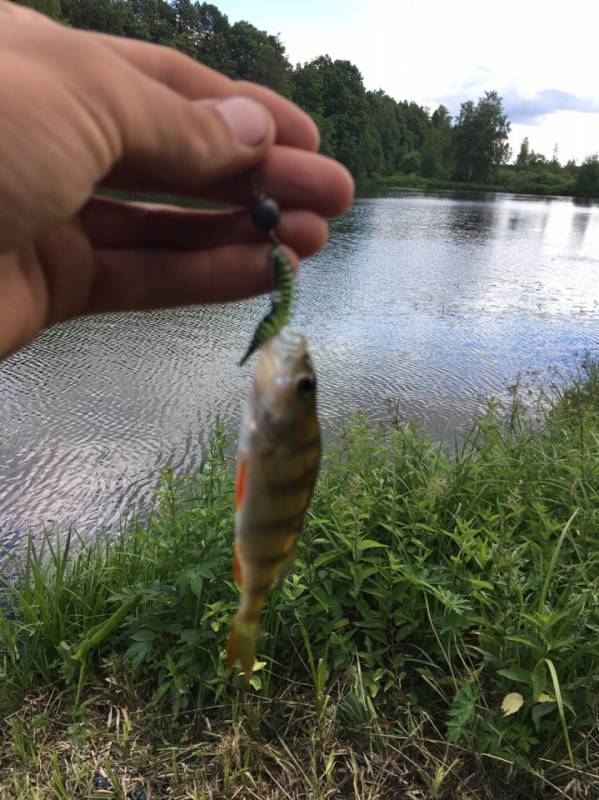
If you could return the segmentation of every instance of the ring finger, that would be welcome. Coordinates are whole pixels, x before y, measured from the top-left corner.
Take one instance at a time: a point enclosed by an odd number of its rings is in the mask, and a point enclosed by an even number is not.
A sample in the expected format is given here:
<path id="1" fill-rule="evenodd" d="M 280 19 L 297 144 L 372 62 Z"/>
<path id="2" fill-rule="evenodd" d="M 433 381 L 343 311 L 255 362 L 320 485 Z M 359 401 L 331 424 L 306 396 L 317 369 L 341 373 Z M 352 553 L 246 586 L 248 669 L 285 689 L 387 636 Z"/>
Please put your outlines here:
<path id="1" fill-rule="evenodd" d="M 82 211 L 80 218 L 87 235 L 94 249 L 114 249 L 133 248 L 195 250 L 227 245 L 259 243 L 267 240 L 267 234 L 256 227 L 247 212 L 213 212 L 184 209 L 172 206 L 138 203 L 129 203 L 95 197 Z M 280 240 L 291 247 L 301 259 L 317 253 L 325 243 L 328 233 L 327 223 L 318 215 L 302 210 L 292 210 L 283 213 L 276 231 Z"/>

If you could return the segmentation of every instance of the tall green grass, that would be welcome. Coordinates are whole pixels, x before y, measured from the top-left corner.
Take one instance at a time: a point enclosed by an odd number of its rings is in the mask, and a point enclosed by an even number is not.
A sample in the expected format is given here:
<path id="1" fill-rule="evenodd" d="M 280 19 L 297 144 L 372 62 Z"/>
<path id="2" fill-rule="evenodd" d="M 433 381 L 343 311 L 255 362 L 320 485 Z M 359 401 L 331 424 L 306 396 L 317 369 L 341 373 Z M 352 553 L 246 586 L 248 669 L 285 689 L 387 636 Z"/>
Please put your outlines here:
<path id="1" fill-rule="evenodd" d="M 258 669 L 250 679 L 260 710 L 242 701 L 241 681 L 226 676 L 224 649 L 239 596 L 231 576 L 233 486 L 228 435 L 217 426 L 207 457 L 194 475 L 178 476 L 165 470 L 150 519 L 110 542 L 80 543 L 70 533 L 45 539 L 42 548 L 30 542 L 19 581 L 4 586 L 4 611 L 0 612 L 0 710 L 17 715 L 25 699 L 50 687 L 60 688 L 63 706 L 76 710 L 93 703 L 100 684 L 118 687 L 120 701 L 139 708 L 140 719 L 173 721 L 199 709 L 217 727 L 243 722 L 252 739 L 275 747 L 287 764 L 297 751 L 296 732 L 279 730 L 281 703 L 301 707 L 310 758 L 293 762 L 309 786 L 336 786 L 335 758 L 319 737 L 332 727 L 359 752 L 411 759 L 418 771 L 418 751 L 430 753 L 421 778 L 431 797 L 480 796 L 455 793 L 465 771 L 473 767 L 485 785 L 511 785 L 532 793 L 553 787 L 564 798 L 573 782 L 599 792 L 599 746 L 596 740 L 599 675 L 599 370 L 591 364 L 583 378 L 553 401 L 544 419 L 531 421 L 516 399 L 507 413 L 494 403 L 456 453 L 430 440 L 415 426 L 354 419 L 328 451 L 294 569 L 282 587 L 272 591 L 262 622 Z M 504 716 L 501 701 L 510 693 L 521 694 L 521 708 Z"/>
<path id="2" fill-rule="evenodd" d="M 576 180 L 574 176 L 561 172 L 555 172 L 549 168 L 537 168 L 526 170 L 519 170 L 512 167 L 501 168 L 491 183 L 470 183 L 448 179 L 436 178 L 427 178 L 414 174 L 399 174 L 370 180 L 363 188 L 368 191 L 368 183 L 373 187 L 387 186 L 397 188 L 416 188 L 430 191 L 443 190 L 485 192 L 503 192 L 549 196 L 577 196 L 575 189 Z"/>

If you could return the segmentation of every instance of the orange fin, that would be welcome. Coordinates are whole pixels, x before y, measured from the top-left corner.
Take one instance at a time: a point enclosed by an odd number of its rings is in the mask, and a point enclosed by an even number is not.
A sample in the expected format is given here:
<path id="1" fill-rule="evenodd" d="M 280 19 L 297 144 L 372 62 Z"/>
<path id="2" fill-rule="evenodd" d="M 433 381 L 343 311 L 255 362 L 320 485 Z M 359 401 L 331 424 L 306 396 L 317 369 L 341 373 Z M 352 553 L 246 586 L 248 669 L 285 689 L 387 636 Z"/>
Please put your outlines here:
<path id="1" fill-rule="evenodd" d="M 233 622 L 227 646 L 227 669 L 231 671 L 236 663 L 240 662 L 246 685 L 246 687 L 249 683 L 255 661 L 255 657 L 257 636 L 257 623 L 251 624 L 240 622 L 236 617 Z"/>
<path id="2" fill-rule="evenodd" d="M 240 457 L 237 464 L 236 481 L 236 509 L 238 512 L 241 507 L 245 493 L 246 478 L 247 470 L 247 462 L 245 458 Z"/>
<path id="3" fill-rule="evenodd" d="M 239 588 L 243 588 L 243 584 L 240 564 L 237 552 L 236 543 L 233 546 L 233 559 L 232 570 L 233 576 Z"/>

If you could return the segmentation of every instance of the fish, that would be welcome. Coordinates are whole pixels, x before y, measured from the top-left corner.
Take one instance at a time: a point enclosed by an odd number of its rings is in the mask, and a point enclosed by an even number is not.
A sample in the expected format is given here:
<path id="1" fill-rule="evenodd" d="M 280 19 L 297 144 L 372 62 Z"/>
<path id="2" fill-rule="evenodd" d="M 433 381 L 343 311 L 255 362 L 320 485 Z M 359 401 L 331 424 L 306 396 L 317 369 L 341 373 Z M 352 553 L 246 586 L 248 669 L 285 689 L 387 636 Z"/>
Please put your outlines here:
<path id="1" fill-rule="evenodd" d="M 260 615 L 271 585 L 276 582 L 281 583 L 293 566 L 297 544 L 319 471 L 321 450 L 321 438 L 317 412 L 316 377 L 305 338 L 285 327 L 261 346 L 252 386 L 241 426 L 237 456 L 235 531 L 233 554 L 233 575 L 241 590 L 240 605 L 231 627 L 227 648 L 227 666 L 230 671 L 239 661 L 247 684 L 250 679 L 255 660 Z"/>

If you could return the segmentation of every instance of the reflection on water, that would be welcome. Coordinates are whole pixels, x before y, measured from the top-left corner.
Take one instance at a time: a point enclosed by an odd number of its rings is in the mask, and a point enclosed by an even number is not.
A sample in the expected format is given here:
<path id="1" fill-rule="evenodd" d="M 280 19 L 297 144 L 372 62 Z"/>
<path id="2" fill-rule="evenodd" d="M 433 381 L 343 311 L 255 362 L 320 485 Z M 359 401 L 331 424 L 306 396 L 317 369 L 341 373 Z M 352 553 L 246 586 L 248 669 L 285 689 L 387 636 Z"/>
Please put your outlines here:
<path id="1" fill-rule="evenodd" d="M 381 198 L 360 200 L 346 217 L 334 224 L 328 249 L 304 265 L 298 288 L 296 326 L 308 334 L 319 374 L 321 414 L 326 432 L 355 408 L 380 418 L 396 405 L 405 418 L 419 417 L 435 436 L 449 435 L 473 419 L 490 393 L 502 394 L 522 371 L 574 366 L 574 355 L 599 346 L 599 206 L 556 199 L 483 195 L 425 194 L 402 191 Z M 267 302 L 264 298 L 227 307 L 189 308 L 152 314 L 131 314 L 78 320 L 43 333 L 33 344 L 0 365 L 3 431 L 0 443 L 0 541 L 9 548 L 29 528 L 74 522 L 81 528 L 115 524 L 128 507 L 142 507 L 156 481 L 158 467 L 170 464 L 180 471 L 197 465 L 217 415 L 235 427 L 253 367 L 237 368 L 237 362 Z"/>

